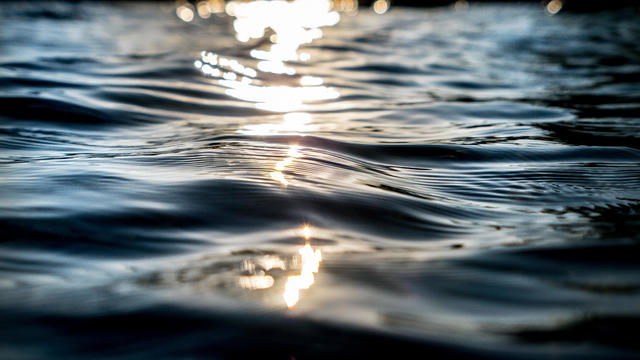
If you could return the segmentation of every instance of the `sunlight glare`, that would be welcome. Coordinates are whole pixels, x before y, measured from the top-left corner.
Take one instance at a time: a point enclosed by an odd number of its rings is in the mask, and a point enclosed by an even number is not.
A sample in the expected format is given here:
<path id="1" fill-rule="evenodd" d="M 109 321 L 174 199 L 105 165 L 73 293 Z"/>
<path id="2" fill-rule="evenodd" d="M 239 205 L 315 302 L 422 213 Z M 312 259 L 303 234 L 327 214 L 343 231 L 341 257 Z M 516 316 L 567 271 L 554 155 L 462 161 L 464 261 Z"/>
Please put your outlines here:
<path id="1" fill-rule="evenodd" d="M 322 37 L 322 32 L 319 28 L 323 26 L 332 26 L 338 23 L 340 17 L 338 13 L 331 10 L 331 3 L 327 0 L 297 0 L 289 2 L 279 0 L 269 1 L 234 2 L 227 5 L 227 13 L 231 16 L 237 17 L 233 24 L 237 39 L 242 42 L 247 42 L 252 39 L 264 38 L 269 28 L 275 33 L 268 37 L 272 45 L 268 50 L 255 49 L 251 51 L 251 56 L 262 61 L 258 63 L 258 68 L 263 71 L 278 74 L 294 75 L 296 72 L 294 68 L 284 65 L 284 61 L 309 61 L 310 55 L 305 53 L 299 54 L 298 51 L 301 45 L 309 43 Z"/>
<path id="2" fill-rule="evenodd" d="M 322 85 L 323 83 L 323 79 L 318 77 L 308 76 L 304 76 L 300 78 L 300 84 L 303 86 L 315 86 Z"/>
<path id="3" fill-rule="evenodd" d="M 319 270 L 319 265 L 322 260 L 321 252 L 318 248 L 315 252 L 308 242 L 298 251 L 302 264 L 300 275 L 289 276 L 286 283 L 283 298 L 287 306 L 290 308 L 294 306 L 298 303 L 300 290 L 307 289 L 316 281 L 314 276 Z M 310 229 L 306 225 L 305 229 Z"/>
<path id="4" fill-rule="evenodd" d="M 321 27 L 336 25 L 340 19 L 338 12 L 332 10 L 332 2 L 328 0 L 298 0 L 290 1 L 274 0 L 245 2 L 235 1 L 226 3 L 225 10 L 229 16 L 235 17 L 233 24 L 237 39 L 242 42 L 265 37 L 272 44 L 266 48 L 257 48 L 250 50 L 249 55 L 258 60 L 254 68 L 242 65 L 239 61 L 219 56 L 211 52 L 202 51 L 200 60 L 195 62 L 194 66 L 207 76 L 218 78 L 217 83 L 227 88 L 226 94 L 237 99 L 254 103 L 257 109 L 275 112 L 289 112 L 302 110 L 308 102 L 337 99 L 341 95 L 333 88 L 324 86 L 321 78 L 310 76 L 302 76 L 299 81 L 301 86 L 274 85 L 270 86 L 261 84 L 263 80 L 257 78 L 259 72 L 293 76 L 297 70 L 286 62 L 302 62 L 309 61 L 312 55 L 307 52 L 299 52 L 300 47 L 322 37 L 323 33 Z M 198 10 L 213 12 L 211 8 L 213 3 L 220 5 L 222 0 L 202 1 L 198 3 Z M 357 1 L 353 0 L 347 8 L 357 7 Z M 291 127 L 289 123 L 282 126 Z"/>
<path id="5" fill-rule="evenodd" d="M 293 164 L 294 159 L 299 157 L 302 155 L 298 152 L 299 146 L 297 145 L 290 145 L 287 155 L 287 157 L 280 161 L 275 164 L 274 171 L 271 171 L 269 174 L 272 179 L 280 183 L 283 187 L 287 187 L 289 183 L 282 172 L 288 167 Z"/>

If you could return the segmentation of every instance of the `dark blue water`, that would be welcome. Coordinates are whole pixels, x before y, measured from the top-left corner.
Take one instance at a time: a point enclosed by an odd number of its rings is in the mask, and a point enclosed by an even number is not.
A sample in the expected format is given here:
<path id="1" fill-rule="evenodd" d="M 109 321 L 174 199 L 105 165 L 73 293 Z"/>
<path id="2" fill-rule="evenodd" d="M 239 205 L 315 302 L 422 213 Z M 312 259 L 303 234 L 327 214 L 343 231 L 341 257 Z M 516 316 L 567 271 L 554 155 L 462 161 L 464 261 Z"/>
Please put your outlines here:
<path id="1" fill-rule="evenodd" d="M 636 12 L 625 9 L 591 14 L 560 12 L 552 16 L 539 5 L 478 5 L 425 9 L 394 8 L 380 16 L 368 8 L 336 14 L 313 0 L 302 3 L 239 8 L 218 14 L 167 3 L 1 3 L 0 16 L 0 359 L 271 358 L 275 359 L 442 358 L 605 359 L 639 357 L 640 295 L 640 26 Z"/>

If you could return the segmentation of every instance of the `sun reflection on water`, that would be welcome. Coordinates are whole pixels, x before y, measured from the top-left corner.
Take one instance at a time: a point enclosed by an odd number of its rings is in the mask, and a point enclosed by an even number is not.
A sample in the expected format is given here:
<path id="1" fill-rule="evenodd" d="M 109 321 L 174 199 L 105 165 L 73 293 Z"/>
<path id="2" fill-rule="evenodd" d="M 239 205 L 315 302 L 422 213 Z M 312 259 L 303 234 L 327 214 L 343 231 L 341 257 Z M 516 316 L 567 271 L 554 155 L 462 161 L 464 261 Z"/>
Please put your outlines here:
<path id="1" fill-rule="evenodd" d="M 266 275 L 262 272 L 254 275 L 241 276 L 239 280 L 239 285 L 243 288 L 254 290 L 260 290 L 269 288 L 273 286 L 275 280 L 272 276 Z"/>
<path id="2" fill-rule="evenodd" d="M 299 146 L 297 145 L 290 145 L 288 153 L 288 156 L 284 159 L 276 163 L 274 170 L 269 173 L 270 177 L 274 180 L 279 182 L 283 187 L 287 187 L 289 183 L 285 177 L 283 171 L 289 166 L 293 164 L 294 159 L 299 157 L 302 155 L 298 152 Z"/>
<path id="3" fill-rule="evenodd" d="M 310 113 L 298 112 L 293 112 L 291 113 L 285 113 L 283 122 L 279 123 L 250 124 L 244 125 L 242 129 L 237 130 L 238 133 L 246 135 L 257 135 L 261 136 L 283 134 L 290 134 L 292 133 L 304 135 L 304 133 L 311 131 L 314 127 L 310 124 L 312 120 Z"/>
<path id="4" fill-rule="evenodd" d="M 300 86 L 270 86 L 261 84 L 256 78 L 258 74 L 255 69 L 241 64 L 236 60 L 220 56 L 211 52 L 202 51 L 201 59 L 194 62 L 194 66 L 207 76 L 218 78 L 218 84 L 227 87 L 226 94 L 237 99 L 255 103 L 257 108 L 275 112 L 287 112 L 300 110 L 308 102 L 335 99 L 341 95 L 333 88 L 320 85 L 324 82 L 321 78 L 306 76 L 300 78 Z"/>
<path id="5" fill-rule="evenodd" d="M 320 249 L 314 249 L 310 244 L 311 230 L 309 225 L 305 225 L 302 230 L 302 235 L 306 241 L 305 245 L 298 249 L 297 254 L 291 258 L 290 264 L 291 268 L 295 269 L 300 268 L 299 273 L 287 276 L 281 298 L 288 308 L 294 307 L 300 300 L 300 291 L 308 289 L 315 283 L 315 277 L 318 272 L 322 256 Z M 276 282 L 284 280 L 281 272 L 271 272 L 274 270 L 287 270 L 289 266 L 279 256 L 273 255 L 265 255 L 251 259 L 245 259 L 242 263 L 241 269 L 244 274 L 238 278 L 238 286 L 244 289 L 255 291 L 256 290 L 264 290 L 272 288 Z"/>
<path id="6" fill-rule="evenodd" d="M 234 59 L 203 50 L 199 60 L 194 61 L 194 66 L 207 76 L 216 79 L 216 83 L 226 88 L 225 93 L 233 98 L 253 103 L 259 109 L 283 113 L 281 123 L 246 124 L 238 132 L 244 135 L 272 135 L 286 133 L 306 134 L 311 130 L 312 115 L 301 111 L 307 103 L 339 98 L 340 94 L 333 88 L 325 86 L 322 78 L 310 75 L 299 75 L 291 63 L 310 61 L 311 55 L 300 50 L 302 46 L 323 37 L 322 27 L 336 25 L 340 19 L 339 10 L 353 15 L 358 9 L 357 0 L 316 0 L 228 2 L 217 0 L 197 2 L 196 9 L 199 16 L 206 19 L 213 13 L 221 13 L 222 6 L 226 15 L 235 17 L 233 25 L 238 41 L 243 42 L 265 38 L 270 44 L 250 50 L 248 55 L 257 61 L 255 66 L 247 66 Z M 306 243 L 292 260 L 292 268 L 300 267 L 300 273 L 287 277 L 282 297 L 287 307 L 291 308 L 299 302 L 301 290 L 307 289 L 313 285 L 322 259 L 321 251 L 310 246 L 311 230 L 307 224 L 301 231 Z M 246 263 L 244 275 L 239 278 L 239 287 L 251 290 L 262 290 L 271 288 L 278 281 L 271 269 L 286 270 L 286 265 L 278 256 Z M 275 163 L 268 173 L 269 178 L 286 188 L 290 182 L 285 173 L 301 155 L 299 144 L 290 144 L 285 158 Z M 268 81 L 276 76 L 281 84 L 268 85 Z M 191 21 L 181 16 L 183 9 L 177 14 L 185 21 Z M 188 9 L 193 17 L 194 11 L 192 7 Z M 262 76 L 265 72 L 276 75 Z"/>
<path id="7" fill-rule="evenodd" d="M 265 37 L 267 29 L 271 29 L 275 33 L 268 38 L 273 43 L 268 50 L 253 49 L 250 56 L 264 61 L 258 62 L 258 68 L 263 71 L 292 75 L 296 73 L 295 69 L 284 65 L 284 61 L 304 61 L 309 59 L 308 54 L 298 52 L 300 46 L 311 42 L 322 37 L 321 26 L 332 26 L 338 23 L 340 16 L 337 12 L 331 10 L 331 2 L 327 0 L 296 0 L 291 2 L 276 0 L 272 1 L 256 1 L 245 3 L 236 2 L 230 3 L 227 7 L 229 15 L 236 17 L 234 24 L 237 39 L 242 42 Z"/>
<path id="8" fill-rule="evenodd" d="M 300 295 L 300 290 L 308 289 L 315 281 L 315 275 L 319 270 L 319 265 L 322 260 L 321 251 L 318 249 L 314 250 L 308 242 L 298 251 L 300 256 L 301 266 L 301 271 L 299 275 L 289 276 L 286 283 L 283 298 L 288 307 L 293 307 L 298 303 Z M 310 235 L 310 229 L 308 225 L 303 228 L 304 238 L 309 241 Z"/>
<path id="9" fill-rule="evenodd" d="M 258 79 L 258 71 L 277 75 L 294 76 L 298 71 L 287 62 L 304 62 L 311 59 L 311 55 L 300 51 L 301 46 L 321 38 L 323 34 L 321 27 L 336 25 L 340 19 L 339 13 L 331 8 L 336 4 L 328 0 L 301 0 L 289 1 L 273 0 L 275 1 L 227 2 L 225 6 L 226 14 L 235 18 L 233 25 L 238 41 L 247 42 L 253 39 L 267 38 L 271 44 L 263 48 L 253 48 L 248 54 L 258 61 L 254 68 L 242 65 L 239 61 L 203 51 L 200 60 L 195 61 L 194 66 L 199 69 L 206 75 L 218 79 L 218 83 L 227 88 L 226 94 L 234 98 L 254 103 L 258 109 L 276 112 L 288 112 L 302 110 L 304 103 L 335 99 L 341 95 L 333 88 L 324 86 L 321 78 L 307 75 L 300 77 L 299 86 L 267 85 Z M 198 2 L 198 8 L 208 9 L 213 5 Z M 186 8 L 184 4 L 178 11 L 179 16 Z"/>

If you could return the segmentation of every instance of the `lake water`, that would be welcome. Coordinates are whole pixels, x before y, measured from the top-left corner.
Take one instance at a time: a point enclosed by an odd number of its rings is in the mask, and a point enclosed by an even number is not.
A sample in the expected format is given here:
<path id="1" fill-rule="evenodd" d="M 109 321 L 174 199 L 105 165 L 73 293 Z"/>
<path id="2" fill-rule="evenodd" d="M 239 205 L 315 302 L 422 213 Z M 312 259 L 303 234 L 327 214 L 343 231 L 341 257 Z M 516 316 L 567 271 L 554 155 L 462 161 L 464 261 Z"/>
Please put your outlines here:
<path id="1" fill-rule="evenodd" d="M 306 0 L 295 3 L 247 3 L 221 11 L 213 0 L 207 9 L 163 3 L 4 3 L 0 4 L 0 357 L 6 359 L 271 358 L 275 359 L 442 358 L 638 358 L 637 328 L 640 323 L 640 22 L 629 9 L 588 14 L 562 12 L 552 16 L 538 4 L 410 8 L 392 7 L 381 16 L 366 8 L 334 12 L 321 0 Z"/>

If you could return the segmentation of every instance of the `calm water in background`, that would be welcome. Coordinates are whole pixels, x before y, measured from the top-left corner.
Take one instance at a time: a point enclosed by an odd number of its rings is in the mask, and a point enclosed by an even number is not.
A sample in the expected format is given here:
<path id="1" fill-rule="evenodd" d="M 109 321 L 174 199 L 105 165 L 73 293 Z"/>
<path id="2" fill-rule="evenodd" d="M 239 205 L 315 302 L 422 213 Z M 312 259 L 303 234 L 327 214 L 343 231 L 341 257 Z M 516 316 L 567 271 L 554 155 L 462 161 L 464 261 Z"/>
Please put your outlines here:
<path id="1" fill-rule="evenodd" d="M 260 25 L 270 23 L 268 8 L 183 22 L 172 4 L 1 4 L 0 15 L 0 358 L 63 358 L 328 358 L 399 357 L 417 353 L 421 359 L 461 355 L 482 358 L 632 358 L 638 355 L 637 327 L 640 323 L 640 141 L 640 23 L 631 11 L 548 16 L 539 6 L 476 5 L 465 9 L 393 9 L 382 16 L 364 8 L 355 16 L 318 11 L 311 18 L 291 7 L 287 25 L 260 36 Z"/>

